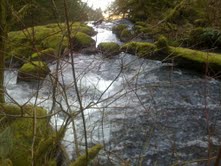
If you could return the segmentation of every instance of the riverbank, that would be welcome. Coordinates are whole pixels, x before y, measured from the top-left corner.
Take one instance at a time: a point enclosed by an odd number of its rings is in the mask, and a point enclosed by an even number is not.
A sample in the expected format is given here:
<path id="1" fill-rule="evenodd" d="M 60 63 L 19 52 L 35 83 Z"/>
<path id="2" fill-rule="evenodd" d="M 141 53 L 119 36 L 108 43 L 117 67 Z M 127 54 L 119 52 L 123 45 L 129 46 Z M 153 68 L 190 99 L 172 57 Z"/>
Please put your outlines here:
<path id="1" fill-rule="evenodd" d="M 161 35 L 151 43 L 149 38 L 151 36 L 149 31 L 145 32 L 147 36 L 149 41 L 148 41 L 137 34 L 134 28 L 137 29 L 135 24 L 131 29 L 125 24 L 121 24 L 114 26 L 112 30 L 121 41 L 126 41 L 126 43 L 121 47 L 121 51 L 127 52 L 140 57 L 155 60 L 159 60 L 165 62 L 173 63 L 173 65 L 198 72 L 202 74 L 213 77 L 214 76 L 219 77 L 219 73 L 221 69 L 221 54 L 208 51 L 204 50 L 204 51 L 176 46 L 171 45 L 171 41 L 166 38 L 165 36 Z M 194 39 L 197 40 L 197 37 Z"/>

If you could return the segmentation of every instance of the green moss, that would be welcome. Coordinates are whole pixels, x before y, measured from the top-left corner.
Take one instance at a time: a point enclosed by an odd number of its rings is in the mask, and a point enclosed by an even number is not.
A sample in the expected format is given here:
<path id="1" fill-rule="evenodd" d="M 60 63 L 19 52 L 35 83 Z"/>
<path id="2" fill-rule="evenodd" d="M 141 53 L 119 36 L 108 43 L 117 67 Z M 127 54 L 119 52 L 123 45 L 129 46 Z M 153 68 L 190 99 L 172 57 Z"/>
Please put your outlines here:
<path id="1" fill-rule="evenodd" d="M 60 143 L 64 135 L 64 131 L 63 128 L 57 133 L 53 131 L 51 126 L 48 123 L 47 117 L 47 112 L 45 109 L 31 105 L 27 105 L 22 107 L 20 107 L 14 104 L 0 104 L 1 111 L 5 112 L 7 120 L 8 119 L 12 118 L 8 115 L 21 115 L 9 123 L 5 123 L 0 126 L 0 135 L 7 129 L 9 129 L 10 135 L 4 135 L 9 137 L 6 140 L 12 142 L 12 147 L 7 147 L 7 150 L 11 151 L 4 157 L 8 159 L 9 163 L 13 163 L 13 165 L 20 166 L 31 165 L 32 161 L 32 156 L 33 130 L 33 124 L 35 124 L 36 129 L 35 142 L 33 150 L 35 155 L 35 163 L 37 166 L 46 165 L 57 165 L 56 162 L 57 153 L 60 148 Z M 42 142 L 46 142 L 53 135 L 53 144 L 43 149 Z M 34 123 L 33 115 L 36 115 L 36 123 Z M 39 156 L 39 149 L 41 149 L 41 153 Z M 0 166 L 2 161 L 0 159 Z M 0 137 L 0 143 L 2 138 Z"/>
<path id="2" fill-rule="evenodd" d="M 156 49 L 157 48 L 155 44 L 150 43 L 146 42 L 131 42 L 124 44 L 121 48 L 121 50 L 126 52 L 129 53 L 137 55 L 141 57 L 145 57 L 151 55 L 155 53 Z"/>
<path id="3" fill-rule="evenodd" d="M 35 154 L 35 158 L 36 160 L 43 159 L 45 154 L 43 153 L 46 152 L 56 152 L 57 147 L 60 143 L 60 142 L 64 136 L 66 130 L 65 128 L 61 128 L 58 132 L 51 135 L 47 138 L 41 140 L 36 150 Z"/>
<path id="4" fill-rule="evenodd" d="M 9 61 L 13 62 L 17 62 L 21 63 L 26 60 L 27 60 L 30 55 L 31 55 L 32 51 L 32 47 L 30 41 L 31 41 L 29 37 L 27 36 L 25 32 L 21 31 L 16 31 L 8 33 L 8 39 L 6 43 L 6 56 L 5 58 L 6 62 Z"/>
<path id="5" fill-rule="evenodd" d="M 164 49 L 168 47 L 168 40 L 165 36 L 161 35 L 160 35 L 157 42 L 155 43 L 158 49 Z"/>
<path id="6" fill-rule="evenodd" d="M 205 67 L 207 63 L 209 66 L 209 70 L 215 73 L 220 71 L 221 69 L 221 54 L 206 52 L 179 47 L 176 47 L 168 46 L 167 41 L 164 37 L 160 37 L 159 41 L 158 41 L 157 45 L 151 43 L 137 42 L 133 42 L 127 43 L 122 46 L 121 50 L 132 54 L 151 59 L 159 60 L 167 62 L 167 60 L 169 60 L 174 59 L 174 63 L 181 67 L 182 67 L 196 71 L 205 72 Z M 165 48 L 166 45 L 166 50 Z"/>
<path id="7" fill-rule="evenodd" d="M 39 61 L 31 61 L 33 62 L 26 63 L 19 69 L 18 76 L 18 80 L 27 81 L 41 80 L 44 79 L 49 72 L 50 70 L 47 65 L 46 63 Z"/>
<path id="8" fill-rule="evenodd" d="M 31 72 L 35 73 L 36 69 L 39 70 L 46 70 L 44 69 L 48 67 L 46 67 L 47 65 L 46 64 L 40 61 L 32 61 L 34 62 L 27 63 L 22 66 L 19 71 L 22 72 Z"/>
<path id="9" fill-rule="evenodd" d="M 4 116 L 8 117 L 6 116 L 13 115 L 11 116 L 15 115 L 16 116 L 21 115 L 22 112 L 20 112 L 21 110 L 21 108 L 14 104 L 0 104 L 0 118 L 4 117 Z M 14 119 L 13 116 L 12 118 Z"/>
<path id="10" fill-rule="evenodd" d="M 22 44 L 26 43 L 30 41 L 30 39 L 26 33 L 22 31 L 15 31 L 8 33 L 8 37 L 10 43 L 11 42 L 17 44 Z"/>
<path id="11" fill-rule="evenodd" d="M 108 56 L 115 55 L 119 54 L 120 47 L 117 43 L 111 42 L 102 42 L 104 43 L 100 43 L 98 46 L 98 48 L 103 54 Z"/>
<path id="12" fill-rule="evenodd" d="M 48 48 L 52 48 L 56 50 L 61 51 L 68 47 L 67 29 L 65 23 L 62 23 L 58 24 L 50 24 L 43 26 L 36 26 L 32 28 L 28 28 L 21 31 L 15 31 L 8 33 L 8 38 L 6 46 L 6 62 L 10 63 L 12 58 L 13 59 L 12 63 L 16 62 L 23 63 L 30 58 L 30 57 L 35 51 L 33 50 L 43 50 Z M 77 22 L 78 23 L 72 23 L 70 24 L 72 31 L 73 36 L 76 32 L 78 36 L 80 36 L 77 32 L 82 32 L 86 34 L 91 36 L 96 34 L 96 33 L 93 28 L 88 26 L 85 24 Z M 33 48 L 32 42 L 33 40 L 32 31 L 34 28 L 34 34 L 35 48 Z M 91 37 L 90 39 L 86 41 L 92 42 L 92 41 Z M 85 40 L 81 43 L 85 44 Z"/>
<path id="13" fill-rule="evenodd" d="M 91 37 L 84 33 L 80 32 L 76 33 L 72 38 L 72 41 L 71 41 L 75 50 L 80 50 L 78 49 L 86 48 L 91 46 L 95 46 L 95 42 Z"/>
<path id="14" fill-rule="evenodd" d="M 31 152 L 30 154 L 31 149 L 33 134 L 32 128 L 33 124 L 33 118 L 22 118 L 20 117 L 15 120 L 11 123 L 6 126 L 10 128 L 10 134 L 13 136 L 7 141 L 11 141 L 13 145 L 8 156 L 7 156 L 11 161 L 14 165 L 22 166 L 25 165 L 31 165 Z M 36 111 L 36 116 L 45 116 L 47 115 L 46 110 L 43 109 L 39 107 L 28 106 L 23 108 L 23 111 L 20 106 L 19 108 L 17 105 L 11 104 L 1 104 L 1 108 L 3 109 L 4 107 L 4 111 L 6 114 L 10 113 L 8 114 L 14 113 L 12 114 L 17 115 L 19 114 L 25 116 L 33 116 L 33 111 Z M 50 132 L 51 129 L 47 127 L 47 119 L 40 119 L 36 125 L 37 132 L 36 139 L 36 145 L 38 144 L 41 139 L 47 137 Z M 6 127 L 1 126 L 0 131 L 2 133 Z M 8 115 L 7 118 L 11 118 Z M 23 114 L 20 113 L 23 112 Z"/>
<path id="15" fill-rule="evenodd" d="M 120 39 L 120 40 L 124 42 L 128 41 L 132 39 L 134 35 L 133 35 L 132 31 L 128 30 L 129 29 L 125 29 L 121 32 Z"/>
<path id="16" fill-rule="evenodd" d="M 83 156 L 78 157 L 76 161 L 70 164 L 70 166 L 85 166 L 89 165 L 86 163 L 90 163 L 90 161 L 94 159 L 98 154 L 103 147 L 102 145 L 98 144 L 88 150 L 88 160 L 87 162 L 86 155 L 81 155 Z"/>
<path id="17" fill-rule="evenodd" d="M 90 36 L 92 36 L 96 34 L 96 33 L 92 27 L 86 26 L 78 26 L 74 25 L 76 26 L 72 26 L 72 34 L 79 32 L 81 32 L 86 34 Z"/>
<path id="18" fill-rule="evenodd" d="M 207 52 L 197 51 L 199 50 L 194 50 L 186 48 L 176 47 L 170 47 L 170 52 L 168 53 L 170 53 L 174 56 L 178 57 L 182 57 L 193 61 L 202 63 L 206 64 L 207 63 L 216 64 L 221 66 L 221 54 Z"/>
<path id="19" fill-rule="evenodd" d="M 71 30 L 72 34 L 74 34 L 78 32 L 82 32 L 90 36 L 92 36 L 96 34 L 96 33 L 93 28 L 83 23 L 77 22 L 72 22 L 74 23 L 69 23 Z M 66 23 L 60 23 L 59 25 L 57 24 L 49 24 L 43 27 L 49 28 L 47 29 L 52 29 L 53 31 L 51 32 L 56 32 L 55 30 L 57 30 L 57 32 L 62 31 L 65 32 L 67 31 L 67 27 Z"/>
<path id="20" fill-rule="evenodd" d="M 59 48 L 62 50 L 66 48 L 67 46 L 68 48 L 68 39 L 64 36 L 60 34 L 55 34 L 57 35 L 53 35 L 46 38 L 42 41 L 42 47 L 45 48 L 52 48 L 57 50 Z"/>
<path id="21" fill-rule="evenodd" d="M 36 41 L 39 42 L 40 42 L 49 36 L 53 36 L 55 34 L 59 32 L 59 30 L 54 28 L 48 28 L 44 26 L 38 26 L 34 27 L 34 30 L 35 36 L 34 36 Z M 31 33 L 32 32 L 31 28 L 30 28 L 27 30 Z"/>
<path id="22" fill-rule="evenodd" d="M 43 50 L 39 52 L 32 54 L 31 59 L 32 61 L 37 60 L 43 61 L 48 62 L 46 61 L 54 60 L 55 58 L 55 49 L 51 48 L 50 48 Z"/>
<path id="23" fill-rule="evenodd" d="M 31 47 L 30 45 L 29 47 L 28 43 L 25 47 L 25 45 L 23 46 L 11 46 L 10 50 L 8 47 L 5 59 L 7 61 L 17 62 L 24 63 L 29 58 L 33 51 Z"/>
<path id="24" fill-rule="evenodd" d="M 125 24 L 121 24 L 117 25 L 112 28 L 112 32 L 118 36 L 119 38 L 123 30 L 128 28 L 129 27 Z"/>

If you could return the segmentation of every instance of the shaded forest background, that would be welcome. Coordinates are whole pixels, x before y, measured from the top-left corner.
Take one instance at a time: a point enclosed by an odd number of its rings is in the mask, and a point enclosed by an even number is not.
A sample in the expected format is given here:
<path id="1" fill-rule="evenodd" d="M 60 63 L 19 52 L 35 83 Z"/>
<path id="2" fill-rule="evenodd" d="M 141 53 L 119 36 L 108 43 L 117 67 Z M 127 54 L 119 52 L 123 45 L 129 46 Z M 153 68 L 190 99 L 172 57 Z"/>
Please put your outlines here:
<path id="1" fill-rule="evenodd" d="M 8 14 L 8 20 L 11 24 L 10 32 L 12 30 L 18 30 L 35 25 L 45 25 L 51 23 L 64 22 L 65 20 L 65 14 L 64 9 L 63 0 L 41 0 L 33 1 L 27 0 L 24 0 L 20 1 L 14 1 L 10 3 L 9 1 L 8 1 L 10 8 Z M 84 21 L 97 20 L 103 18 L 102 12 L 101 9 L 93 9 L 90 7 L 85 3 L 78 0 L 67 0 L 68 14 L 69 20 L 72 21 Z"/>

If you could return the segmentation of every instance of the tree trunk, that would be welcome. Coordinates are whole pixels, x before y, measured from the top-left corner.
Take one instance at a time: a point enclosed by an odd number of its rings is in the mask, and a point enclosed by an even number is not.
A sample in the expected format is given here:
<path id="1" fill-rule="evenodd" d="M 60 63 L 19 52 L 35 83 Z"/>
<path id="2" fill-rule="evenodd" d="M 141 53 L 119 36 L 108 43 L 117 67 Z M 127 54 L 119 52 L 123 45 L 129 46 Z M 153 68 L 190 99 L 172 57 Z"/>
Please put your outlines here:
<path id="1" fill-rule="evenodd" d="M 4 93 L 4 66 L 5 44 L 7 33 L 6 32 L 6 0 L 0 0 L 0 103 L 4 103 L 5 102 Z"/>

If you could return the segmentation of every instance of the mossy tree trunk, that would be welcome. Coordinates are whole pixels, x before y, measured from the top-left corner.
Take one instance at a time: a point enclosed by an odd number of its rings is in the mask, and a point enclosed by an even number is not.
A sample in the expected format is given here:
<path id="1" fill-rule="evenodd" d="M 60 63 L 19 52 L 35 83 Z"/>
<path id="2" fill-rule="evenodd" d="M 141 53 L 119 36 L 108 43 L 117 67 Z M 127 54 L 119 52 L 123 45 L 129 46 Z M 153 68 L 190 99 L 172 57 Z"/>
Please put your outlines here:
<path id="1" fill-rule="evenodd" d="M 5 49 L 6 33 L 7 35 L 6 30 L 6 0 L 0 0 L 0 103 L 4 103 L 5 102 L 4 95 L 4 65 Z"/>

